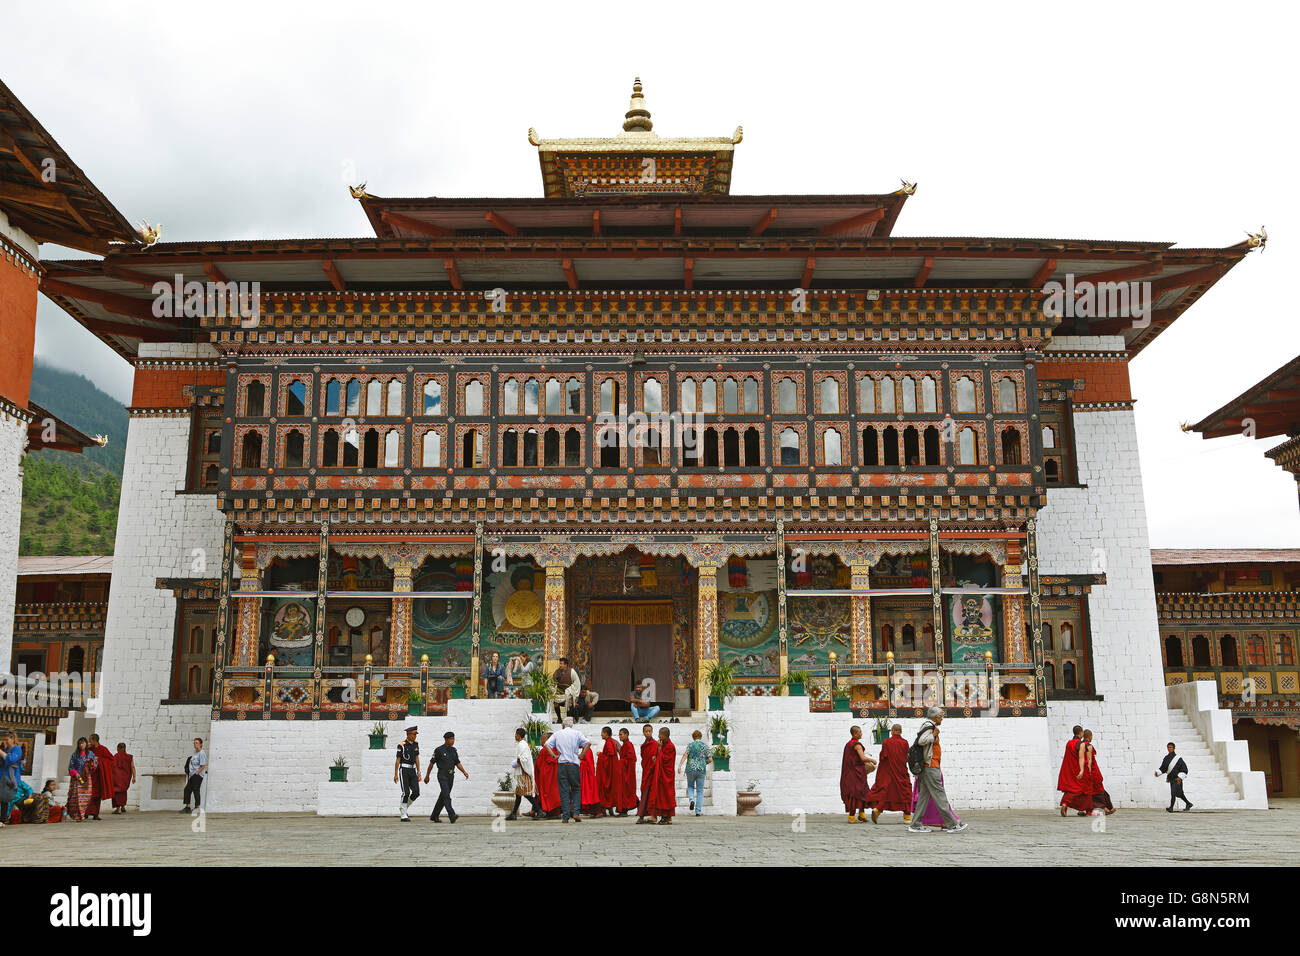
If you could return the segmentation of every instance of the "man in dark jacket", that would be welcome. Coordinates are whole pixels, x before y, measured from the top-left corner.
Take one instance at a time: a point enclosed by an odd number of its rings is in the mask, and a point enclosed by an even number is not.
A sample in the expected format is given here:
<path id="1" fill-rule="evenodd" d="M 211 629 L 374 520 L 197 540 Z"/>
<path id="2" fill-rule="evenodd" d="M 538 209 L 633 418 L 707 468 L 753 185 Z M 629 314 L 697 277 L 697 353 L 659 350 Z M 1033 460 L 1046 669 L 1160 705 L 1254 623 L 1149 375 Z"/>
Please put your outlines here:
<path id="1" fill-rule="evenodd" d="M 1184 795 L 1182 780 L 1188 773 L 1188 768 L 1183 759 L 1177 755 L 1174 742 L 1168 742 L 1167 747 L 1167 754 L 1155 774 L 1156 778 L 1164 774 L 1170 787 L 1171 799 L 1167 812 L 1174 812 L 1175 800 L 1181 800 L 1185 803 L 1184 812 L 1191 809 L 1193 805 Z"/>

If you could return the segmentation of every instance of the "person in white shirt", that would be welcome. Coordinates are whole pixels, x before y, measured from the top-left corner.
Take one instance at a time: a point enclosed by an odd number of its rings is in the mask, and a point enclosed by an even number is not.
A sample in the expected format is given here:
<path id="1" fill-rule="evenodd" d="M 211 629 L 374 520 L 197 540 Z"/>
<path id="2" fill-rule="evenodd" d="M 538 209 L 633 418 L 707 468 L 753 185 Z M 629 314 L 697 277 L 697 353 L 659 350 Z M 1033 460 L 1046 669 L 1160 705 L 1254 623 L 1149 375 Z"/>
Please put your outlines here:
<path id="1" fill-rule="evenodd" d="M 530 746 L 526 739 L 527 733 L 522 727 L 515 730 L 516 750 L 516 758 L 512 764 L 516 785 L 516 792 L 513 810 L 505 819 L 513 821 L 517 820 L 522 798 L 526 798 L 530 805 L 530 816 L 537 817 L 537 805 L 535 797 L 536 785 L 533 760 Z"/>
<path id="2" fill-rule="evenodd" d="M 659 713 L 661 708 L 654 703 L 656 695 L 656 685 L 654 679 L 650 677 L 646 677 L 635 686 L 631 709 L 633 717 L 639 720 L 648 720 L 654 717 Z"/>
<path id="3" fill-rule="evenodd" d="M 561 657 L 559 665 L 552 675 L 556 685 L 556 691 L 553 702 L 556 706 L 558 720 L 563 721 L 568 713 L 568 709 L 578 700 L 582 687 L 582 683 L 575 669 L 571 667 L 569 660 L 565 657 Z"/>
<path id="4" fill-rule="evenodd" d="M 563 729 L 553 735 L 546 744 L 549 750 L 556 755 L 558 762 L 558 783 L 561 805 L 561 822 L 580 822 L 579 813 L 581 806 L 581 786 L 580 763 L 584 755 L 590 748 L 590 741 L 580 732 L 575 729 L 573 718 L 566 716 L 563 720 Z"/>

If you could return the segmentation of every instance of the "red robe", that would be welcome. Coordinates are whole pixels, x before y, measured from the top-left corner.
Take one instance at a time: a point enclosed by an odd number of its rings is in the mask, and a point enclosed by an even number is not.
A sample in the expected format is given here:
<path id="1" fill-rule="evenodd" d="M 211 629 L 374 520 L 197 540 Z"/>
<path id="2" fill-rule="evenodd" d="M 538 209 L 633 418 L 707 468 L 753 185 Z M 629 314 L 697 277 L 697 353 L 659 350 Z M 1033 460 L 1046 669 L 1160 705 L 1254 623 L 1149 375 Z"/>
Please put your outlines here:
<path id="1" fill-rule="evenodd" d="M 591 749 L 587 748 L 582 756 L 580 764 L 580 795 L 581 809 L 583 813 L 594 815 L 599 814 L 601 805 L 598 792 L 594 760 Z"/>
<path id="2" fill-rule="evenodd" d="M 1078 738 L 1072 738 L 1067 744 L 1058 777 L 1057 789 L 1062 792 L 1061 805 L 1077 810 L 1091 810 L 1092 806 L 1091 794 L 1087 788 L 1085 780 L 1079 779 L 1079 746 L 1082 741 Z"/>
<path id="3" fill-rule="evenodd" d="M 840 779 L 840 793 L 847 812 L 851 814 L 866 808 L 869 790 L 867 770 L 859 752 L 865 753 L 865 749 L 860 739 L 850 739 L 843 749 Z"/>
<path id="4" fill-rule="evenodd" d="M 93 789 L 91 798 L 85 815 L 97 817 L 100 813 L 100 804 L 102 800 L 111 799 L 115 789 L 114 761 L 112 752 L 100 743 L 90 746 L 97 759 L 95 774 L 93 780 Z"/>
<path id="5" fill-rule="evenodd" d="M 883 811 L 900 811 L 910 814 L 912 806 L 912 787 L 907 762 L 908 742 L 901 736 L 891 735 L 882 744 L 879 763 L 875 780 L 868 797 L 867 806 Z"/>
<path id="6" fill-rule="evenodd" d="M 675 747 L 671 740 L 665 740 L 658 746 L 656 763 L 651 773 L 652 778 L 648 803 L 649 815 L 668 817 L 674 816 L 676 805 L 675 776 Z"/>
<path id="7" fill-rule="evenodd" d="M 131 783 L 133 767 L 133 756 L 124 751 L 113 754 L 114 787 L 111 805 L 115 808 L 126 806 L 128 788 Z"/>
<path id="8" fill-rule="evenodd" d="M 558 761 L 555 755 L 543 745 L 539 750 L 535 760 L 536 782 L 539 806 L 542 812 L 548 815 L 559 815 L 560 801 L 558 783 Z"/>
<path id="9" fill-rule="evenodd" d="M 619 749 L 613 738 L 607 738 L 597 761 L 597 785 L 600 803 L 603 808 L 616 809 L 618 805 L 621 780 L 619 757 Z"/>
<path id="10" fill-rule="evenodd" d="M 1093 800 L 1093 808 L 1100 807 L 1108 810 L 1113 809 L 1111 798 L 1104 788 L 1104 780 L 1097 761 L 1096 750 L 1090 747 L 1091 751 L 1091 764 L 1085 775 L 1084 783 Z"/>
<path id="11" fill-rule="evenodd" d="M 637 754 L 635 745 L 629 740 L 622 743 L 620 750 L 619 775 L 621 783 L 618 789 L 618 809 L 624 813 L 636 809 L 638 805 L 638 797 L 636 773 Z"/>
<path id="12" fill-rule="evenodd" d="M 652 738 L 643 741 L 640 747 L 641 766 L 640 795 L 638 806 L 638 817 L 644 817 L 651 814 L 649 807 L 650 786 L 654 776 L 658 750 L 658 742 Z"/>

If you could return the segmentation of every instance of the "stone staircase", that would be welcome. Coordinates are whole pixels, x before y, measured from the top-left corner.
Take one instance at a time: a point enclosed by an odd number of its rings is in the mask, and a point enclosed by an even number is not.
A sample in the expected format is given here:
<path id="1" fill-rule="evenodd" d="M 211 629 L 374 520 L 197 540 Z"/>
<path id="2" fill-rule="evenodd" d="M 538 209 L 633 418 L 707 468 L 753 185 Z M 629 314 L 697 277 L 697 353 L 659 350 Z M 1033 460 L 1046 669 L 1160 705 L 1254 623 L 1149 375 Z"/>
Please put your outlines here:
<path id="1" fill-rule="evenodd" d="M 455 745 L 469 774 L 468 781 L 457 772 L 452 797 L 458 814 L 489 815 L 496 811 L 491 799 L 501 776 L 508 771 L 515 755 L 514 731 L 532 716 L 529 702 L 514 700 L 449 700 L 447 716 L 413 717 L 387 724 L 387 747 L 383 750 L 362 750 L 360 765 L 351 764 L 347 783 L 320 782 L 317 788 L 316 813 L 323 816 L 398 816 L 399 789 L 392 781 L 396 746 L 403 738 L 404 726 L 418 726 L 422 774 L 434 749 L 443 743 L 443 734 L 448 731 L 456 733 Z M 659 718 L 650 722 L 656 727 L 668 726 L 679 755 L 695 729 L 707 734 L 706 714 L 681 715 L 680 723 L 671 724 Z M 601 727 L 608 724 L 616 735 L 621 727 L 627 727 L 639 749 L 641 721 L 622 723 L 623 717 L 605 718 L 598 714 L 590 723 L 580 723 L 577 728 L 589 738 L 598 753 Z M 421 795 L 410 811 L 412 817 L 431 814 L 438 790 L 434 778 L 426 785 L 421 777 Z M 678 813 L 689 812 L 684 773 L 677 775 Z M 711 770 L 705 782 L 705 814 L 718 813 L 711 801 L 713 774 Z M 355 725 L 360 745 L 365 748 L 370 724 L 364 721 Z"/>
<path id="2" fill-rule="evenodd" d="M 1219 708 L 1216 687 L 1210 680 L 1166 687 L 1171 739 L 1188 766 L 1189 774 L 1184 786 L 1187 795 L 1197 809 L 1268 809 L 1264 773 L 1250 770 L 1248 743 L 1234 739 L 1230 712 Z"/>
<path id="3" fill-rule="evenodd" d="M 1183 710 L 1171 710 L 1169 714 L 1170 738 L 1177 744 L 1177 752 L 1187 764 L 1189 773 L 1184 785 L 1188 797 L 1198 809 L 1244 808 L 1244 801 L 1228 776 L 1218 763 L 1209 746 Z M 1180 801 L 1175 807 L 1180 810 L 1182 805 Z"/>

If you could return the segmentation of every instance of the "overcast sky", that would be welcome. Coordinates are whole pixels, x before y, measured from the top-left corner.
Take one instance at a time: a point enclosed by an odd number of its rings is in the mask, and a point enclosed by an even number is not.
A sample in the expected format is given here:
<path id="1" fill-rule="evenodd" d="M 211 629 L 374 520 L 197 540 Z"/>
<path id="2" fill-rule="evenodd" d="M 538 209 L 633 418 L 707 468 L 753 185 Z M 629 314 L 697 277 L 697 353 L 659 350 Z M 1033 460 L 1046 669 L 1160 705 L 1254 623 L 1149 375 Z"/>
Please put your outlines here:
<path id="1" fill-rule="evenodd" d="M 1185 247 L 1228 247 L 1265 224 L 1271 237 L 1266 252 L 1250 255 L 1132 363 L 1151 542 L 1156 547 L 1300 546 L 1300 513 L 1293 478 L 1262 456 L 1272 441 L 1206 440 L 1180 431 L 1300 352 L 1300 330 L 1289 282 L 1295 274 L 1298 197 L 1295 145 L 1297 75 L 1293 5 L 1278 3 L 901 4 L 587 5 L 223 1 L 215 4 L 119 1 L 6 5 L 0 48 L 3 79 L 130 221 L 162 222 L 165 240 L 373 235 L 344 184 L 363 181 L 379 196 L 540 196 L 542 186 L 529 126 L 546 138 L 618 133 L 634 74 L 641 76 L 658 134 L 724 136 L 743 123 L 732 193 L 888 193 L 902 177 L 919 182 L 894 234 L 1174 241 Z M 42 298 L 36 348 L 41 359 L 82 372 L 124 402 L 130 394 L 131 367 Z"/>

